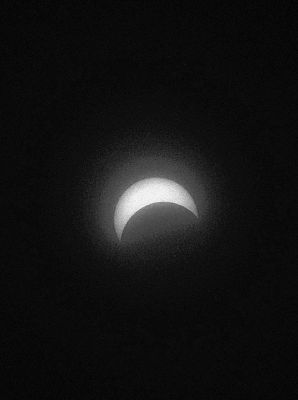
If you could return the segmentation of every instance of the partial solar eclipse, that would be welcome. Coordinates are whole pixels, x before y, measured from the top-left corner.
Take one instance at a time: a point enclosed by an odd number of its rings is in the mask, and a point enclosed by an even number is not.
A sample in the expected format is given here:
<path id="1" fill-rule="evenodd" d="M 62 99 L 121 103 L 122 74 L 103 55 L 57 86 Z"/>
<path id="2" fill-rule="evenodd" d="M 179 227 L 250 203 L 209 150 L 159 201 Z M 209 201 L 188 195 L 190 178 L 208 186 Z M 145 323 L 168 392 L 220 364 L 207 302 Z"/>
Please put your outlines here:
<path id="1" fill-rule="evenodd" d="M 132 216 L 141 209 L 153 203 L 165 202 L 177 204 L 189 210 L 198 218 L 198 213 L 196 205 L 190 194 L 179 184 L 171 180 L 163 178 L 147 178 L 149 179 L 144 179 L 137 182 L 128 188 L 121 196 L 116 206 L 114 217 L 114 226 L 117 236 L 120 242 L 125 227 Z"/>

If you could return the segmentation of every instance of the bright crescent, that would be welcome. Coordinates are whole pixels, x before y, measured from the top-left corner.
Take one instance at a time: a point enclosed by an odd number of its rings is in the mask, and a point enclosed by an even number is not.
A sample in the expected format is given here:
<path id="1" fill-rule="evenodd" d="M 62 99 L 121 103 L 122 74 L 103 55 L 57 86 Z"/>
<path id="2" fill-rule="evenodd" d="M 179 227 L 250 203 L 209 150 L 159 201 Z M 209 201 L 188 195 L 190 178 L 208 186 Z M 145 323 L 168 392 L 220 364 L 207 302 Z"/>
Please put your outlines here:
<path id="1" fill-rule="evenodd" d="M 139 210 L 151 204 L 158 202 L 167 202 L 176 204 L 184 207 L 193 213 L 198 218 L 198 211 L 193 199 L 187 191 L 179 184 L 171 180 L 163 178 L 149 178 L 138 181 L 127 189 L 120 198 L 115 209 L 114 220 L 114 227 L 119 240 L 121 239 L 124 228 L 132 216 Z"/>

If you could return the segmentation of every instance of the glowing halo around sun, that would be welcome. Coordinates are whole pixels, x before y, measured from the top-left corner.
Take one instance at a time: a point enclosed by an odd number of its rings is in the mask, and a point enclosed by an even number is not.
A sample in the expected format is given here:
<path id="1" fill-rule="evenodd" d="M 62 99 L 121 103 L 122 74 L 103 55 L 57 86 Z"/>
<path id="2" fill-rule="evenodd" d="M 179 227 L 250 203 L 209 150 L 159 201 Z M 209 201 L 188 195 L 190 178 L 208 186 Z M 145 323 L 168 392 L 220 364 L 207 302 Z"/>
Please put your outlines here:
<path id="1" fill-rule="evenodd" d="M 174 203 L 183 207 L 184 207 L 190 211 L 198 218 L 198 211 L 195 203 L 188 191 L 179 184 L 169 179 L 155 177 L 140 180 L 129 187 L 122 195 L 117 203 L 114 215 L 114 226 L 117 236 L 120 242 L 125 227 L 132 216 L 141 209 L 151 204 L 162 202 Z"/>

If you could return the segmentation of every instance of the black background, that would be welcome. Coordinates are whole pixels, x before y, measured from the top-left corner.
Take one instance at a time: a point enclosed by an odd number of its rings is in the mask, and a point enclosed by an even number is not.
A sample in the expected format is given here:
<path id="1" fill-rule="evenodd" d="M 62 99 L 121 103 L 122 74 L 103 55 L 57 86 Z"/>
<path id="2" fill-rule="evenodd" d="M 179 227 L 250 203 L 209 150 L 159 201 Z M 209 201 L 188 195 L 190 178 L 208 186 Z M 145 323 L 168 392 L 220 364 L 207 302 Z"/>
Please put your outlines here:
<path id="1" fill-rule="evenodd" d="M 4 192 L 8 210 L 4 233 L 5 257 L 1 267 L 1 292 L 3 312 L 1 335 L 1 379 L 4 384 L 2 398 L 84 399 L 181 398 L 187 399 L 294 398 L 296 356 L 294 342 L 295 297 L 294 260 L 291 248 L 293 229 L 292 198 L 289 189 L 295 185 L 291 174 L 295 133 L 293 125 L 294 99 L 294 35 L 290 32 L 294 22 L 291 2 L 262 8 L 255 2 L 234 10 L 227 5 L 187 7 L 178 2 L 123 1 L 106 3 L 54 1 L 30 5 L 24 2 L 10 2 L 3 16 L 4 106 L 2 110 L 4 129 Z M 183 160 L 195 170 L 202 161 L 214 204 L 221 204 L 204 232 L 195 230 L 156 242 L 148 241 L 125 250 L 111 244 L 102 231 L 96 236 L 92 224 L 94 200 L 119 163 L 134 157 L 155 156 Z M 156 230 L 161 214 L 157 208 L 128 226 L 127 235 L 138 236 L 149 217 Z M 190 217 L 174 207 L 167 210 L 170 219 L 177 216 L 183 221 Z"/>

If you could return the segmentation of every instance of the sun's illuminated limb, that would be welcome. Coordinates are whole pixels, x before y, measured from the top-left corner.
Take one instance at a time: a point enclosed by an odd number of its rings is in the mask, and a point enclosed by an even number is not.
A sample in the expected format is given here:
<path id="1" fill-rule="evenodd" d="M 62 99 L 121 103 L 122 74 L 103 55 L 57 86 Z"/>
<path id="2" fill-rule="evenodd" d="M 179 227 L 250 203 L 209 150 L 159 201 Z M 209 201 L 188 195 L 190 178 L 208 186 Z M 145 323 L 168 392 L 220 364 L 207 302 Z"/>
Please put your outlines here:
<path id="1" fill-rule="evenodd" d="M 188 192 L 179 184 L 171 180 L 163 178 L 148 178 L 137 182 L 128 188 L 119 199 L 114 216 L 114 225 L 116 233 L 120 241 L 124 229 L 130 218 L 139 210 L 148 205 L 159 202 L 167 202 L 176 204 L 184 207 L 190 211 L 196 216 L 198 217 L 198 211 L 193 199 Z"/>

